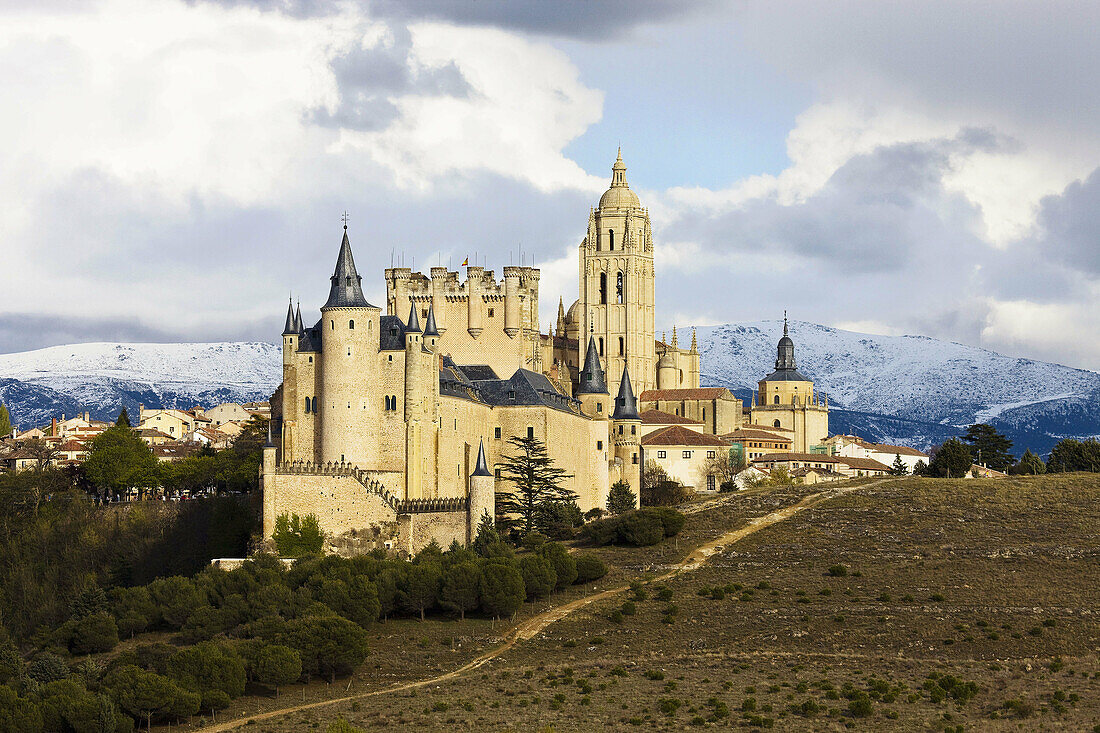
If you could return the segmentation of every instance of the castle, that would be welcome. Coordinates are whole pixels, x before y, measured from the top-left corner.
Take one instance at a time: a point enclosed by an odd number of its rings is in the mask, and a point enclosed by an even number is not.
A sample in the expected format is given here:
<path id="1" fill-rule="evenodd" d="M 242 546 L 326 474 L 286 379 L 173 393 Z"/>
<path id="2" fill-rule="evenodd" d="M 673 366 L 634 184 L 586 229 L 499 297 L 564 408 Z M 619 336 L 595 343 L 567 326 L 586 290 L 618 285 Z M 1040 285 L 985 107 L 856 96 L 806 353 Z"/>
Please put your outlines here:
<path id="1" fill-rule="evenodd" d="M 611 185 L 589 214 L 587 232 L 579 247 L 579 298 L 566 310 L 560 299 L 555 329 L 543 334 L 539 322 L 539 269 L 520 266 L 504 267 L 501 282 L 491 270 L 469 265 L 465 281 L 445 267 L 432 267 L 428 276 L 404 267 L 387 268 L 385 308 L 366 301 L 346 227 L 320 320 L 307 327 L 299 309 L 289 305 L 283 335 L 283 383 L 274 439 L 264 450 L 262 470 L 264 536 L 270 537 L 280 513 L 314 514 L 336 550 L 352 552 L 379 545 L 411 554 L 430 542 L 470 541 L 483 514 L 492 516 L 499 473 L 492 470 L 511 450 L 508 439 L 521 435 L 543 441 L 582 510 L 605 508 L 610 485 L 625 480 L 639 497 L 643 462 L 641 413 L 667 411 L 699 422 L 714 436 L 737 430 L 745 421 L 765 420 L 796 433 L 810 429 L 812 442 L 823 438 L 812 385 L 796 372 L 793 360 L 760 383 L 759 403 L 748 413 L 725 388 L 699 388 L 700 362 L 694 331 L 690 348 L 680 349 L 676 330 L 670 341 L 656 340 L 654 246 L 649 214 L 627 183 L 621 153 L 613 165 Z"/>

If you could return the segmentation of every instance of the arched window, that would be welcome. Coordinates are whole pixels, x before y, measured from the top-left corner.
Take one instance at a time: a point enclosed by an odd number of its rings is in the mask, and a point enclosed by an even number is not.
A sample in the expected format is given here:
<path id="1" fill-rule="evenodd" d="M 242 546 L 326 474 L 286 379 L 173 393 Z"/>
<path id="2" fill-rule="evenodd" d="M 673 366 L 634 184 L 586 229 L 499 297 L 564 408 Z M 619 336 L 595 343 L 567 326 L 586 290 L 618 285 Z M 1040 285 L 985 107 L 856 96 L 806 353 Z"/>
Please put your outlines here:
<path id="1" fill-rule="evenodd" d="M 304 409 L 305 413 L 309 413 L 310 411 L 310 398 L 306 397 L 304 401 Z"/>
<path id="2" fill-rule="evenodd" d="M 776 419 L 773 423 L 773 427 L 777 428 L 781 427 L 781 423 L 780 420 Z"/>
<path id="3" fill-rule="evenodd" d="M 616 302 L 620 304 L 624 303 L 625 290 L 623 273 L 621 271 L 617 273 L 616 286 Z"/>
<path id="4" fill-rule="evenodd" d="M 612 252 L 614 249 L 614 231 L 610 229 L 608 233 L 609 235 L 609 248 Z"/>
<path id="5" fill-rule="evenodd" d="M 607 277 L 606 273 L 600 273 L 600 291 L 599 300 L 600 304 L 607 304 Z"/>
<path id="6" fill-rule="evenodd" d="M 774 397 L 774 404 L 778 405 L 779 403 L 780 405 L 780 397 L 777 393 Z"/>
<path id="7" fill-rule="evenodd" d="M 353 319 L 349 321 L 349 330 L 353 330 L 355 327 L 355 323 Z"/>
<path id="8" fill-rule="evenodd" d="M 618 337 L 618 353 L 620 356 L 624 355 L 624 350 L 625 346 L 623 337 Z"/>

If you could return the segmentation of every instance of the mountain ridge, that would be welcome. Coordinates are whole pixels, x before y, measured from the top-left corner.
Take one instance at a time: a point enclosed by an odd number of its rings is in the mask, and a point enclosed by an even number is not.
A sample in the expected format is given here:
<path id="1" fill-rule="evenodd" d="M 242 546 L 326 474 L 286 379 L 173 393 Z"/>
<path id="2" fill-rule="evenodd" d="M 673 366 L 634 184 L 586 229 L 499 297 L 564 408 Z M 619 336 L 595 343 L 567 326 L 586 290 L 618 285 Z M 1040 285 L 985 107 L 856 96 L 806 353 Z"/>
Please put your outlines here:
<path id="1" fill-rule="evenodd" d="M 789 325 L 799 368 L 830 399 L 832 433 L 856 433 L 873 440 L 924 448 L 961 433 L 973 422 L 988 421 L 1015 441 L 1020 452 L 1026 447 L 1045 453 L 1060 438 L 1100 435 L 1100 373 L 1061 365 L 1006 356 L 981 348 L 919 336 L 879 336 L 793 320 Z M 281 346 L 265 342 L 169 343 L 164 344 L 95 342 L 0 355 L 0 397 L 20 427 L 46 423 L 52 417 L 88 410 L 101 419 L 113 419 L 124 406 L 135 416 L 139 403 L 152 407 L 208 406 L 224 401 L 243 402 L 268 398 L 281 381 Z M 747 402 L 760 379 L 773 369 L 782 321 L 756 321 L 697 328 L 697 338 L 701 359 L 701 383 L 705 386 L 726 386 Z"/>

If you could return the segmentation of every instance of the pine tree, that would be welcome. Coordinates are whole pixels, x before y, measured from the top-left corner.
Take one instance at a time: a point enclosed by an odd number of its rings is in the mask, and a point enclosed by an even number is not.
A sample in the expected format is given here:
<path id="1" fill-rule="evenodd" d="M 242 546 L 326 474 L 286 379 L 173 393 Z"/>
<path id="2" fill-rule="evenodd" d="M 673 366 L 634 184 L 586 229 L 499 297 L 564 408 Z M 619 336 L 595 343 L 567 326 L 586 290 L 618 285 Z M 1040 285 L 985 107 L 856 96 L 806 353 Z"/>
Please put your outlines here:
<path id="1" fill-rule="evenodd" d="M 9 436 L 12 432 L 13 428 L 10 419 L 10 415 L 6 406 L 2 403 L 0 403 L 0 438 Z"/>
<path id="2" fill-rule="evenodd" d="M 133 427 L 131 422 L 126 408 L 124 406 L 120 412 L 116 420 L 116 426 Z"/>
<path id="3" fill-rule="evenodd" d="M 1039 456 L 1027 449 L 1015 467 L 1013 468 L 1012 473 L 1019 475 L 1037 475 L 1046 473 L 1047 467 Z"/>
<path id="4" fill-rule="evenodd" d="M 969 471 L 973 463 L 971 455 L 967 447 L 962 442 L 955 438 L 951 438 L 942 445 L 932 458 L 927 470 L 927 475 L 937 477 L 964 478 Z"/>
<path id="5" fill-rule="evenodd" d="M 969 427 L 963 440 L 970 444 L 970 451 L 973 462 L 982 464 L 994 470 L 1004 471 L 1015 462 L 1010 452 L 1013 443 L 989 424 L 974 424 Z"/>
<path id="6" fill-rule="evenodd" d="M 637 498 L 627 482 L 623 481 L 619 481 L 611 486 L 608 497 L 607 509 L 610 514 L 618 514 L 635 509 L 637 506 Z"/>
<path id="7" fill-rule="evenodd" d="M 561 481 L 568 476 L 567 472 L 554 466 L 554 460 L 548 456 L 545 444 L 536 438 L 513 437 L 508 442 L 517 449 L 514 455 L 504 457 L 500 467 L 502 477 L 515 488 L 511 491 L 497 492 L 497 509 L 499 514 L 518 517 L 523 525 L 522 534 L 530 533 L 535 527 L 537 509 L 545 502 L 565 502 L 576 501 L 577 494 L 561 486 Z"/>
<path id="8" fill-rule="evenodd" d="M 894 476 L 904 476 L 908 474 L 908 468 L 904 461 L 901 459 L 900 454 L 896 454 L 895 459 L 892 465 L 890 473 Z"/>

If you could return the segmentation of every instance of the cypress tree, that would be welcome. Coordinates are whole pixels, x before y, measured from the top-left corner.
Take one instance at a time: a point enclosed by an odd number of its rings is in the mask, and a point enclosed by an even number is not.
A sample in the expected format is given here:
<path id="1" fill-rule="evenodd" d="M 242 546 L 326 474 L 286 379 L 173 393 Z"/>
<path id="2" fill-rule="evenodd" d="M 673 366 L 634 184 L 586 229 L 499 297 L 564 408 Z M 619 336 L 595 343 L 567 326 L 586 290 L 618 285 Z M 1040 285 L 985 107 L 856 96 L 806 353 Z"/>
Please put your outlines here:
<path id="1" fill-rule="evenodd" d="M 0 403 L 0 438 L 6 437 L 12 433 L 13 428 L 10 419 L 10 415 L 6 406 L 2 403 Z"/>
<path id="2" fill-rule="evenodd" d="M 132 427 L 132 424 L 129 417 L 127 410 L 124 406 L 121 410 L 116 420 L 115 426 Z"/>

